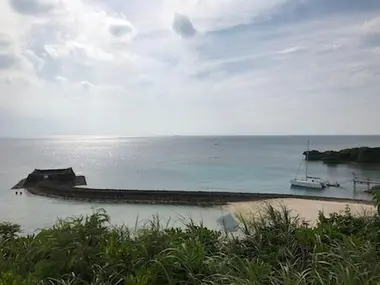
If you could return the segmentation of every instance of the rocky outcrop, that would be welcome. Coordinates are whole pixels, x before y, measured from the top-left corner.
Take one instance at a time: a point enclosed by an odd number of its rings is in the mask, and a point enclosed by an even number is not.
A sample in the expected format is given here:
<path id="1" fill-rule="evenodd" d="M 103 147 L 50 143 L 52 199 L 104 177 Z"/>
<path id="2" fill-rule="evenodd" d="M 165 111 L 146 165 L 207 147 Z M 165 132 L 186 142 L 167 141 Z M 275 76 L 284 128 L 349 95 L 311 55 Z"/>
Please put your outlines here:
<path id="1" fill-rule="evenodd" d="M 315 150 L 307 152 L 306 150 L 303 154 L 305 155 L 305 160 L 307 153 L 309 161 L 322 161 L 329 164 L 335 164 L 352 162 L 363 163 L 380 163 L 380 147 L 373 148 L 367 147 L 360 147 L 354 148 L 345 149 L 338 151 L 326 151 L 322 152 Z"/>

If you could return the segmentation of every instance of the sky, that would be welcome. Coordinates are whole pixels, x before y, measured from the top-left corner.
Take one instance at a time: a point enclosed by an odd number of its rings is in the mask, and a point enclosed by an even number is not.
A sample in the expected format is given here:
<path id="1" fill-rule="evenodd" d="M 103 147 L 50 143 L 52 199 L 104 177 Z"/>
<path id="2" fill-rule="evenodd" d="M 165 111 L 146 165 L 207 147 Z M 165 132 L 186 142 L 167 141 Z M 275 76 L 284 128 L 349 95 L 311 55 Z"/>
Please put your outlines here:
<path id="1" fill-rule="evenodd" d="M 380 0 L 134 0 L 1 0 L 0 5 L 0 136 L 24 137 L 63 135 L 140 136 L 169 135 L 303 135 L 380 134 Z"/>

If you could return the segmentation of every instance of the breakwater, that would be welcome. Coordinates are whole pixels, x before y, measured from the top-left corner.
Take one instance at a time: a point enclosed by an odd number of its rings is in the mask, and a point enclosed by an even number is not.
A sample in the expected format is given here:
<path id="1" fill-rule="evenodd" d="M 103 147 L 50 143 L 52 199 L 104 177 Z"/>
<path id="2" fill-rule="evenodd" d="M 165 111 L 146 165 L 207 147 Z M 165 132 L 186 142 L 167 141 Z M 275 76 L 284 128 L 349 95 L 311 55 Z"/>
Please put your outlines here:
<path id="1" fill-rule="evenodd" d="M 35 195 L 45 196 L 54 198 L 58 198 L 91 201 L 108 201 L 128 203 L 158 204 L 186 205 L 209 206 L 224 205 L 229 203 L 238 202 L 255 201 L 268 199 L 285 198 L 293 198 L 330 201 L 347 202 L 355 202 L 369 204 L 373 202 L 366 200 L 341 198 L 321 197 L 301 195 L 283 194 L 261 193 L 230 192 L 216 191 L 192 191 L 170 190 L 162 190 L 108 189 L 73 187 L 55 185 L 48 183 L 40 183 L 34 187 L 25 189 L 29 192 Z"/>

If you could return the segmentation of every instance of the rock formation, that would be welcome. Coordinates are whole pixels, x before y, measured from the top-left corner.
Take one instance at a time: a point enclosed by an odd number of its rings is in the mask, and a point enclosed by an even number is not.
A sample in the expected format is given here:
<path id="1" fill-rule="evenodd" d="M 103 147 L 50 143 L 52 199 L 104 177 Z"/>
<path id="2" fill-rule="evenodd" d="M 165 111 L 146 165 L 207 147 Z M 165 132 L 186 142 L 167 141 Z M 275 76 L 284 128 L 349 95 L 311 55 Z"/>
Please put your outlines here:
<path id="1" fill-rule="evenodd" d="M 329 164 L 335 164 L 352 162 L 363 163 L 380 163 L 380 147 L 373 148 L 367 147 L 360 147 L 354 148 L 345 149 L 338 151 L 333 151 L 331 150 L 322 152 L 315 150 L 310 150 L 308 157 L 309 161 L 322 161 Z M 306 160 L 307 150 L 302 154 L 304 154 Z"/>

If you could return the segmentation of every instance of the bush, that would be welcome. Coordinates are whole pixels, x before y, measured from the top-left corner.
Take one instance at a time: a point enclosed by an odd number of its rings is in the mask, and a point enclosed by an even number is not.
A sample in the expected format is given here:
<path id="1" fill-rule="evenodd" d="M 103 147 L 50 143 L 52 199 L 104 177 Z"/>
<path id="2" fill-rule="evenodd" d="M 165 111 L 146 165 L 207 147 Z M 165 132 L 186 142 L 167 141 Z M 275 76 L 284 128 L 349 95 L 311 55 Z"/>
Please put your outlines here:
<path id="1" fill-rule="evenodd" d="M 144 228 L 132 230 L 125 227 L 112 227 L 108 215 L 101 209 L 89 216 L 60 220 L 52 227 L 30 236 L 19 236 L 20 226 L 8 223 L 0 224 L 0 284 L 79 284 L 129 284 L 133 285 L 156 284 L 341 284 L 380 284 L 380 241 L 378 231 L 380 224 L 379 216 L 354 217 L 348 209 L 343 213 L 326 216 L 321 213 L 317 224 L 313 229 L 302 223 L 298 217 L 292 217 L 286 208 L 277 210 L 268 204 L 265 214 L 257 218 L 243 219 L 242 229 L 236 237 L 190 222 L 183 228 L 175 228 L 163 227 L 157 218 Z"/>

